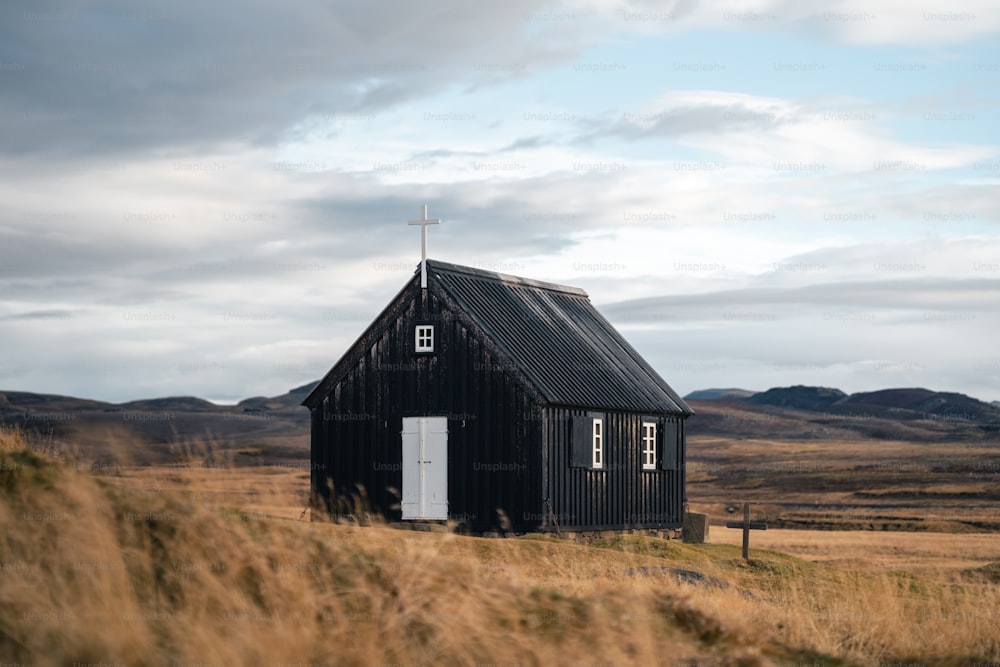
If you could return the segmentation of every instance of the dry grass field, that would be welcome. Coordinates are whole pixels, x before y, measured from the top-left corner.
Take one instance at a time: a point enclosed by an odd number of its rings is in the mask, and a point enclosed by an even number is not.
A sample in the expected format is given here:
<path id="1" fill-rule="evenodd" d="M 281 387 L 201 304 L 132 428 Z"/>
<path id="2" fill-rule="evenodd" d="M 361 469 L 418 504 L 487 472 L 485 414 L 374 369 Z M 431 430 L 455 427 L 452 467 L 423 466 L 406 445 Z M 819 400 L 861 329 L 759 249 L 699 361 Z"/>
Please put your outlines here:
<path id="1" fill-rule="evenodd" d="M 209 467 L 195 463 L 164 466 L 118 467 L 113 473 L 97 475 L 104 482 L 140 495 L 181 494 L 195 502 L 208 507 L 226 507 L 251 515 L 270 518 L 310 520 L 308 509 L 309 475 L 300 468 L 289 466 Z"/>
<path id="2" fill-rule="evenodd" d="M 954 550 L 928 534 L 765 531 L 753 535 L 752 562 L 744 563 L 733 543 L 739 532 L 713 526 L 713 544 L 695 545 L 638 537 L 613 538 L 588 547 L 542 537 L 491 539 L 298 521 L 304 501 L 304 472 L 293 468 L 211 468 L 196 460 L 187 466 L 95 469 L 29 452 L 19 433 L 0 432 L 0 657 L 34 666 L 96 663 L 138 665 L 212 664 L 423 665 L 876 665 L 894 663 L 964 665 L 1000 662 L 998 556 L 994 536 L 952 535 Z"/>
<path id="3" fill-rule="evenodd" d="M 812 562 L 845 570 L 876 573 L 895 572 L 906 572 L 941 581 L 963 580 L 969 571 L 1000 563 L 1000 534 L 967 534 L 855 531 L 815 531 L 809 530 L 771 529 L 766 531 L 752 531 L 750 541 L 752 559 L 757 549 L 781 552 Z M 715 544 L 741 545 L 742 531 L 713 526 L 710 533 L 710 542 Z"/>
<path id="4" fill-rule="evenodd" d="M 688 496 L 693 510 L 708 512 L 715 522 L 724 523 L 728 509 L 752 501 L 755 514 L 774 527 L 817 529 L 970 533 L 1000 531 L 1000 443 L 992 441 L 931 443 L 865 439 L 843 440 L 828 439 L 804 440 L 710 438 L 701 436 L 688 442 Z"/>

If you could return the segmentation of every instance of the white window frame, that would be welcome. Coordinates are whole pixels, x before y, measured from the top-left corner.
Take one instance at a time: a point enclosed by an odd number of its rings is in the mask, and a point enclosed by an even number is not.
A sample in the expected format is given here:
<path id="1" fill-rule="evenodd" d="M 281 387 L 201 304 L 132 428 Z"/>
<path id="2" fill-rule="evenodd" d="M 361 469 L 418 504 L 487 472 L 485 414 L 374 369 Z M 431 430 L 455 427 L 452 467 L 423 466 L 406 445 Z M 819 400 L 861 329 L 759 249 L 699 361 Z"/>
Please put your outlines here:
<path id="1" fill-rule="evenodd" d="M 657 424 L 654 422 L 642 422 L 642 470 L 656 470 L 656 452 Z"/>
<path id="2" fill-rule="evenodd" d="M 415 330 L 415 352 L 434 352 L 434 325 L 416 325 Z"/>
<path id="3" fill-rule="evenodd" d="M 603 418 L 594 418 L 592 422 L 592 466 L 596 469 L 600 469 L 604 467 L 604 458 L 605 458 Z"/>

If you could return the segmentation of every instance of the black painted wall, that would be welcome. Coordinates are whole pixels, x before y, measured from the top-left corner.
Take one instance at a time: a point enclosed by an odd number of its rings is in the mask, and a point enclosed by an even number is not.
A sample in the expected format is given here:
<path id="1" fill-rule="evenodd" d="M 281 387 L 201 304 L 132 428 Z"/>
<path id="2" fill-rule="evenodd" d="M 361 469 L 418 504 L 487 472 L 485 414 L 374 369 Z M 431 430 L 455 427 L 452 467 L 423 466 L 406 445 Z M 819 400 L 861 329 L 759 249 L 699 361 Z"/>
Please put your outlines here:
<path id="1" fill-rule="evenodd" d="M 400 520 L 399 500 L 402 476 L 401 441 L 402 417 L 445 415 L 448 419 L 449 478 L 449 516 L 477 531 L 499 529 L 532 530 L 541 520 L 541 410 L 510 364 L 504 363 L 474 331 L 474 323 L 461 321 L 446 303 L 421 290 L 415 282 L 380 317 L 356 345 L 345 376 L 326 397 L 321 407 L 313 412 L 313 490 L 334 514 L 374 510 L 392 521 Z M 414 352 L 414 329 L 417 324 L 435 324 L 435 352 L 430 354 Z"/>
<path id="2" fill-rule="evenodd" d="M 389 305 L 338 364 L 343 376 L 312 414 L 312 484 L 316 508 L 343 515 L 373 510 L 393 522 L 401 519 L 399 504 L 402 477 L 401 432 L 403 416 L 444 416 L 448 417 L 449 516 L 478 532 L 505 529 L 519 532 L 564 529 L 675 528 L 682 526 L 685 458 L 683 419 L 673 414 L 654 415 L 596 410 L 592 408 L 547 406 L 502 352 L 494 347 L 468 316 L 457 311 L 452 303 L 420 288 L 418 276 Z M 573 417 L 600 411 L 605 420 L 605 468 L 599 471 L 569 466 Z M 657 418 L 661 438 L 671 432 L 668 423 L 677 424 L 676 470 L 643 471 L 641 461 L 641 422 L 650 416 Z M 414 329 L 417 324 L 435 324 L 435 353 L 415 353 Z"/>
<path id="3" fill-rule="evenodd" d="M 547 410 L 548 470 L 549 485 L 544 494 L 550 499 L 556 520 L 561 528 L 579 529 L 680 528 L 683 522 L 683 503 L 685 486 L 683 420 L 674 415 L 655 415 L 550 406 Z M 573 443 L 573 417 L 597 415 L 604 419 L 604 465 L 602 470 L 573 466 L 570 459 Z M 659 439 L 657 469 L 645 471 L 642 466 L 642 422 L 655 417 Z M 669 423 L 676 424 L 677 449 L 664 448 L 663 438 L 671 435 L 672 429 L 664 427 Z M 665 469 L 660 460 L 665 450 L 671 458 L 676 457 L 675 469 Z"/>

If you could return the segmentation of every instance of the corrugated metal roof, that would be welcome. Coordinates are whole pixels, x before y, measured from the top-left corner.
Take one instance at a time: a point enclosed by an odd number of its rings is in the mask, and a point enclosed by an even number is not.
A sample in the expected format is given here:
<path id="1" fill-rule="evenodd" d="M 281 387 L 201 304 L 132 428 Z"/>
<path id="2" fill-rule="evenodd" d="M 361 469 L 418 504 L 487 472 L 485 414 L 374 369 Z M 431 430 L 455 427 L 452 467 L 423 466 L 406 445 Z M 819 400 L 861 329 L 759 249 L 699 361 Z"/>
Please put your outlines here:
<path id="1" fill-rule="evenodd" d="M 427 260 L 429 290 L 445 290 L 509 358 L 551 404 L 625 410 L 694 414 L 681 398 L 592 305 L 587 294 L 581 289 L 510 276 L 432 260 Z"/>

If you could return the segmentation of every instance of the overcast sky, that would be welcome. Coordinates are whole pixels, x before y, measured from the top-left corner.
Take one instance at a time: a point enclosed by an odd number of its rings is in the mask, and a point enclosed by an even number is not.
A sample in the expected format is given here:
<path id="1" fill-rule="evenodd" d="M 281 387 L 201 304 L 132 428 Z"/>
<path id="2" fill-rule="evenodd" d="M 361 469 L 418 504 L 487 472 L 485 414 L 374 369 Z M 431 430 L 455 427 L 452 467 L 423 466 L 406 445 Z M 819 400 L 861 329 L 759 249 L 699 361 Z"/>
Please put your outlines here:
<path id="1" fill-rule="evenodd" d="M 942 3 L 917 0 L 782 0 L 548 3 L 527 1 L 325 2 L 75 0 L 0 4 L 0 388 L 116 400 L 190 394 L 222 402 L 281 393 L 322 376 L 405 283 L 419 260 L 419 230 L 406 224 L 425 202 L 444 224 L 430 229 L 430 257 L 579 287 L 680 393 L 718 385 L 757 389 L 803 383 L 859 391 L 915 385 L 1000 401 L 1000 13 L 994 0 Z"/>

